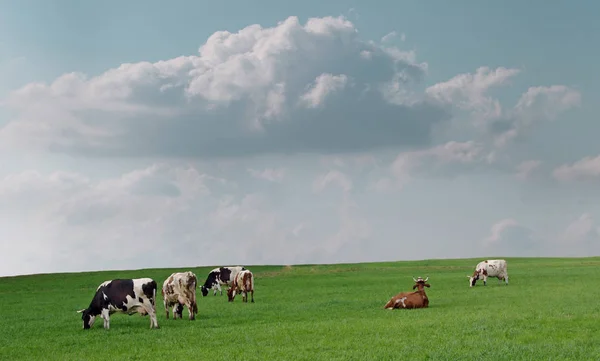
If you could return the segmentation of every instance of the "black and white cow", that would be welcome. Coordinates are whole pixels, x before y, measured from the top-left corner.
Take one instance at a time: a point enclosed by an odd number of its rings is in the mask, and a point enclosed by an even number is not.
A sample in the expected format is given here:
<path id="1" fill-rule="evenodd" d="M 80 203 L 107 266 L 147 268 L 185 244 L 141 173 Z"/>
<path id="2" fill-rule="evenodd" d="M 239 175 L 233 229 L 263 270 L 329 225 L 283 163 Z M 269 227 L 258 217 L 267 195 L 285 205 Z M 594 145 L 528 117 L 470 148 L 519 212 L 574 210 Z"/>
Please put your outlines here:
<path id="1" fill-rule="evenodd" d="M 109 330 L 110 324 L 110 315 L 116 312 L 126 313 L 130 315 L 137 313 L 150 316 L 150 328 L 159 328 L 157 321 L 155 305 L 157 286 L 156 282 L 150 278 L 141 278 L 139 279 L 116 279 L 106 281 L 99 285 L 93 298 L 88 308 L 77 311 L 78 313 L 82 313 L 83 328 L 88 329 L 93 326 L 96 316 L 100 315 L 104 320 L 104 328 Z"/>
<path id="2" fill-rule="evenodd" d="M 219 267 L 214 269 L 210 271 L 206 280 L 204 284 L 201 288 L 202 295 L 207 296 L 210 289 L 214 290 L 214 296 L 218 290 L 222 296 L 222 292 L 221 285 L 225 285 L 230 286 L 238 273 L 243 270 L 247 270 L 241 266 L 235 266 L 233 267 Z"/>

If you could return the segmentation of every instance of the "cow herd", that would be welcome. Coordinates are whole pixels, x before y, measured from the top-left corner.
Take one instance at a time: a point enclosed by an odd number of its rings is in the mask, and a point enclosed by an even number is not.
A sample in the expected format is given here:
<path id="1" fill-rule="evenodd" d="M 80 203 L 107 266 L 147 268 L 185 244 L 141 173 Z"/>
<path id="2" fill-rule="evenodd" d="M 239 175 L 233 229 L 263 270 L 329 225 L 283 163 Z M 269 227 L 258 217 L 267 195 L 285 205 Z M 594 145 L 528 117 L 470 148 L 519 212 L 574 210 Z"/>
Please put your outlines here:
<path id="1" fill-rule="evenodd" d="M 159 328 L 156 315 L 156 304 L 157 282 L 150 278 L 140 278 L 136 279 L 115 279 L 106 281 L 99 285 L 88 308 L 76 312 L 82 313 L 83 329 L 90 329 L 93 325 L 96 317 L 100 316 L 104 321 L 104 329 L 110 329 L 110 315 L 117 312 L 131 315 L 137 313 L 150 316 L 150 328 Z M 183 308 L 188 308 L 189 320 L 195 320 L 198 311 L 196 299 L 197 277 L 192 271 L 173 273 L 164 281 L 161 292 L 167 320 L 172 307 L 173 319 L 183 318 Z M 214 289 L 214 296 L 218 290 L 222 294 L 221 285 L 229 286 L 227 291 L 228 301 L 233 302 L 237 293 L 242 295 L 242 301 L 246 303 L 250 294 L 252 304 L 254 300 L 254 277 L 251 271 L 241 266 L 234 267 L 221 267 L 211 270 L 201 290 L 203 297 L 207 295 L 210 289 Z"/>
<path id="2" fill-rule="evenodd" d="M 411 292 L 401 292 L 391 298 L 384 306 L 385 309 L 398 309 L 427 308 L 430 303 L 425 291 L 425 287 L 431 287 L 427 282 L 429 278 L 428 276 L 424 281 L 420 276 L 417 280 L 413 278 L 414 281 L 413 290 L 417 287 L 417 291 Z M 483 279 L 484 286 L 487 285 L 487 277 L 493 277 L 497 278 L 499 283 L 504 280 L 507 286 L 508 282 L 507 262 L 502 259 L 498 260 L 486 260 L 478 263 L 473 274 L 469 276 L 469 287 L 475 286 L 477 280 Z"/>
<path id="3" fill-rule="evenodd" d="M 116 279 L 105 281 L 98 286 L 92 300 L 87 308 L 76 312 L 82 313 L 83 329 L 89 329 L 93 326 L 96 316 L 103 318 L 105 330 L 110 328 L 110 315 L 116 312 L 130 314 L 138 313 L 143 316 L 148 315 L 150 319 L 150 328 L 159 328 L 156 313 L 156 304 L 157 282 L 150 278 L 139 278 L 137 279 Z M 172 273 L 163 283 L 161 292 L 167 320 L 172 309 L 174 319 L 183 318 L 183 308 L 187 308 L 189 315 L 189 320 L 195 320 L 198 311 L 196 299 L 197 277 L 192 271 Z M 215 296 L 218 290 L 222 296 L 221 286 L 227 286 L 228 301 L 233 302 L 237 293 L 242 295 L 243 302 L 248 302 L 248 294 L 254 303 L 254 277 L 252 272 L 241 266 L 234 267 L 219 267 L 210 271 L 205 282 L 200 288 L 203 296 L 207 296 L 211 288 Z M 399 309 L 426 308 L 430 304 L 424 288 L 430 288 L 429 278 L 414 278 L 413 292 L 401 292 L 390 299 L 383 308 L 387 309 Z M 477 265 L 473 274 L 469 276 L 469 286 L 474 287 L 478 279 L 483 279 L 483 283 L 487 286 L 487 277 L 493 277 L 498 278 L 499 282 L 504 281 L 508 284 L 507 264 L 505 260 L 487 260 L 481 262 Z"/>

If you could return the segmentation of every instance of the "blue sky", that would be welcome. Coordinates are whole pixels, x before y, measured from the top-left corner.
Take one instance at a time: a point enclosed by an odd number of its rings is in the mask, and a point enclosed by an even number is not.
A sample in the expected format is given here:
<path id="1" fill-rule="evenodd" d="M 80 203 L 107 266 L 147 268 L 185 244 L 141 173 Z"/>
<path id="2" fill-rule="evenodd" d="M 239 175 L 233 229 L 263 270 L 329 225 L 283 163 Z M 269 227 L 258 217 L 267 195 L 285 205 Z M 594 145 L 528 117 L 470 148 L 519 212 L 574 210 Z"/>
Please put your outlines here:
<path id="1" fill-rule="evenodd" d="M 67 1 L 0 1 L 0 237 L 3 247 L 0 275 L 46 272 L 230 264 L 296 264 L 462 257 L 541 256 L 587 256 L 600 254 L 600 149 L 598 145 L 599 51 L 593 42 L 600 34 L 600 26 L 592 17 L 599 11 L 597 3 L 553 4 L 539 1 L 494 3 L 385 1 L 369 7 L 358 1 L 284 3 L 275 1 L 215 3 L 139 1 L 74 4 Z"/>

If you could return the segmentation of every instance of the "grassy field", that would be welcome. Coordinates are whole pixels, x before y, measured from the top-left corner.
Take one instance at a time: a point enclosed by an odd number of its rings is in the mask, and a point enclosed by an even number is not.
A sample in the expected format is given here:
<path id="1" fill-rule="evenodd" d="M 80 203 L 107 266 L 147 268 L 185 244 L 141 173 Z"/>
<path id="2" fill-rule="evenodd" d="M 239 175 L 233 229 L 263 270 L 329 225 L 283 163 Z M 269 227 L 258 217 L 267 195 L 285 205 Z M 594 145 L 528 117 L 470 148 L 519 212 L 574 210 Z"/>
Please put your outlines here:
<path id="1" fill-rule="evenodd" d="M 315 266 L 248 266 L 255 274 L 255 304 L 243 304 L 240 297 L 228 304 L 226 295 L 202 297 L 198 289 L 199 319 L 189 322 L 186 309 L 183 320 L 166 320 L 161 297 L 157 303 L 159 330 L 150 330 L 148 317 L 115 314 L 111 318 L 111 330 L 105 331 L 100 318 L 91 330 L 83 331 L 80 316 L 75 310 L 87 307 L 97 286 L 106 279 L 132 277 L 153 277 L 160 285 L 173 269 L 157 269 L 68 274 L 56 274 L 0 278 L 0 359 L 5 360 L 350 360 L 400 360 L 408 357 L 412 360 L 600 360 L 600 258 L 570 259 L 529 259 L 507 258 L 510 281 L 508 286 L 498 285 L 496 278 L 470 289 L 467 277 L 479 260 L 442 260 Z M 413 276 L 429 276 L 431 288 L 426 290 L 430 300 L 429 309 L 383 311 L 383 306 L 396 292 L 411 290 Z M 191 268 L 203 282 L 211 267 Z"/>

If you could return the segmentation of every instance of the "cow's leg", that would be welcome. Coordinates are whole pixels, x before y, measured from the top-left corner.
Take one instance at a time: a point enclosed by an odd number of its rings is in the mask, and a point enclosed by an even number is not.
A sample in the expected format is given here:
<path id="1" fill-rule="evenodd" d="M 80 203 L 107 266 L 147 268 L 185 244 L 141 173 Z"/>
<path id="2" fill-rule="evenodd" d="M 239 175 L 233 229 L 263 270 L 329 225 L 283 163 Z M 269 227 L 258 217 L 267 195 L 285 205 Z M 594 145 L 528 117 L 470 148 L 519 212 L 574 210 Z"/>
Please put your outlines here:
<path id="1" fill-rule="evenodd" d="M 247 293 L 246 291 L 242 291 L 242 301 L 245 303 L 247 303 Z"/>
<path id="2" fill-rule="evenodd" d="M 182 319 L 183 314 L 183 310 L 184 306 L 182 303 L 177 303 L 176 306 L 176 310 L 177 316 L 176 318 Z"/>
<path id="3" fill-rule="evenodd" d="M 109 310 L 107 309 L 102 309 L 101 314 L 102 319 L 103 317 L 104 323 L 104 327 L 105 329 L 109 329 L 110 327 L 110 317 Z"/>
<path id="4" fill-rule="evenodd" d="M 484 286 L 488 285 L 487 284 L 487 275 L 483 275 L 483 278 Z"/>
<path id="5" fill-rule="evenodd" d="M 189 320 L 195 320 L 195 317 L 193 303 L 188 301 L 186 305 L 188 310 L 189 316 Z"/>
<path id="6" fill-rule="evenodd" d="M 250 291 L 251 297 L 251 303 L 254 303 L 254 299 L 253 294 L 254 294 L 254 290 L 252 290 Z"/>
<path id="7" fill-rule="evenodd" d="M 166 315 L 166 319 L 169 319 L 169 306 L 166 300 L 166 298 L 163 303 L 164 303 L 164 306 Z"/>
<path id="8" fill-rule="evenodd" d="M 155 308 L 151 306 L 149 307 L 145 307 L 146 311 L 150 317 L 150 327 L 151 329 L 154 328 L 158 329 L 159 328 L 156 315 Z"/>
<path id="9" fill-rule="evenodd" d="M 217 284 L 217 288 L 220 294 L 221 297 L 223 294 L 222 288 L 221 288 L 220 284 Z"/>
<path id="10" fill-rule="evenodd" d="M 505 284 L 508 285 L 509 281 L 508 283 L 508 275 L 505 275 L 504 280 L 505 280 Z"/>
<path id="11" fill-rule="evenodd" d="M 159 328 L 158 322 L 157 321 L 156 308 L 154 303 L 148 299 L 144 299 L 144 300 L 140 308 L 142 309 L 138 311 L 138 312 L 142 314 L 147 313 L 150 317 L 150 328 Z M 173 313 L 174 319 L 175 317 L 175 311 L 174 309 Z"/>

